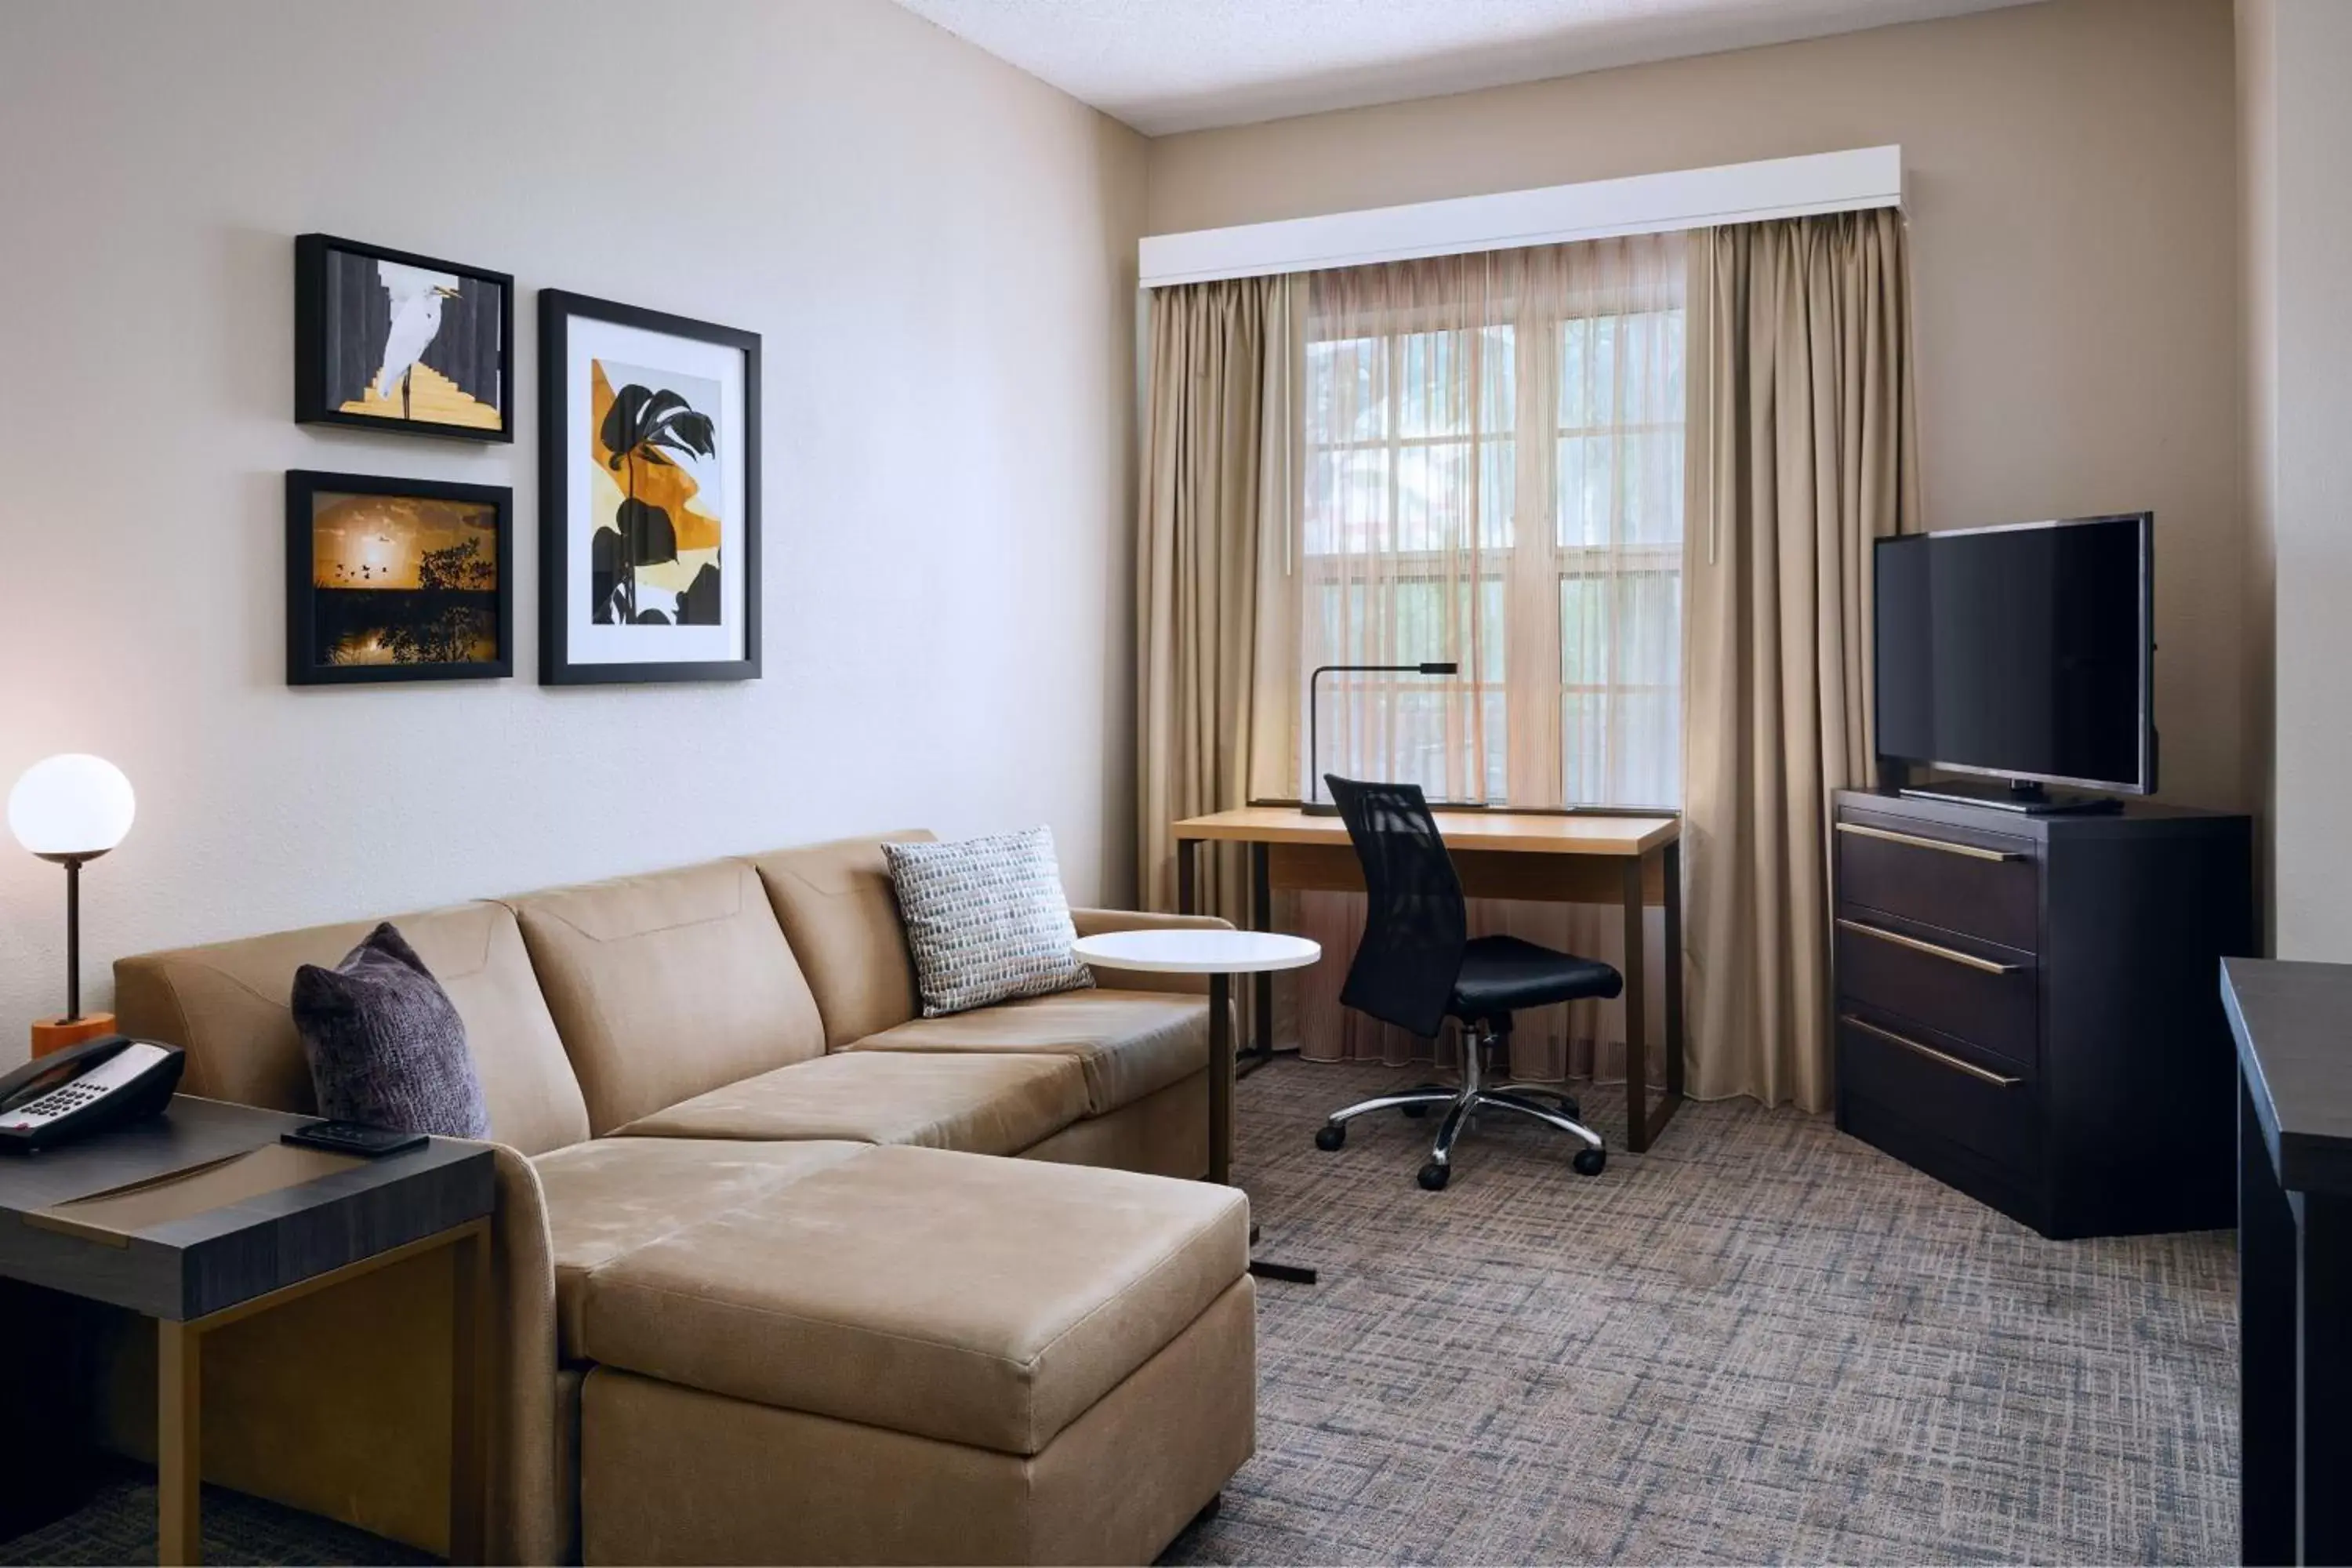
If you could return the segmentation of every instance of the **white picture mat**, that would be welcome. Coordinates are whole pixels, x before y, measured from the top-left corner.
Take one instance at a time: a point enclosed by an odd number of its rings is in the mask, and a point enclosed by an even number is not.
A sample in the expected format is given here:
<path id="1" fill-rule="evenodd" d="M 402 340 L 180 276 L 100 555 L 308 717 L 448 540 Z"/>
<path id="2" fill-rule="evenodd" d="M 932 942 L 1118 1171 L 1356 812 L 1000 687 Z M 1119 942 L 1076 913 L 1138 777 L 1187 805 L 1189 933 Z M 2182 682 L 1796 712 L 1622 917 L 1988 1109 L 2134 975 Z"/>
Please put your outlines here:
<path id="1" fill-rule="evenodd" d="M 562 584 L 569 645 L 564 655 L 573 664 L 739 661 L 746 658 L 745 573 L 751 521 L 746 510 L 745 462 L 747 443 L 743 353 L 739 349 L 574 315 L 568 320 L 565 374 L 566 427 L 562 433 L 566 506 Z M 589 516 L 593 452 L 593 362 L 601 359 L 636 366 L 659 367 L 718 383 L 721 407 L 711 411 L 719 449 L 714 462 L 689 466 L 720 521 L 720 624 L 715 626 L 596 625 L 590 616 L 593 527 Z"/>

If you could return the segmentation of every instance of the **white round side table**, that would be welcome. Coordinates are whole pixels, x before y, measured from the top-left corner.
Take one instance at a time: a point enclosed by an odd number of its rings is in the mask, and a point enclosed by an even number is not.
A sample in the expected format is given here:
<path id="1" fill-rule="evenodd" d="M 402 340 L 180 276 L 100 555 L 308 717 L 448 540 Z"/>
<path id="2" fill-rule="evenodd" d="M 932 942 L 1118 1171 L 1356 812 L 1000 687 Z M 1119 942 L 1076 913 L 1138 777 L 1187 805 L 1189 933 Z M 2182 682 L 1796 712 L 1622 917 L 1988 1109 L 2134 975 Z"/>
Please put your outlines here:
<path id="1" fill-rule="evenodd" d="M 1232 976 L 1301 968 L 1317 961 L 1322 953 L 1318 942 L 1288 934 L 1209 928 L 1158 928 L 1101 933 L 1077 939 L 1075 953 L 1091 967 L 1153 973 L 1202 974 L 1210 978 L 1210 1060 L 1209 1180 L 1229 1185 L 1235 1065 L 1230 1005 Z M 1253 1260 L 1253 1274 L 1309 1284 L 1317 1282 L 1314 1269 Z"/>

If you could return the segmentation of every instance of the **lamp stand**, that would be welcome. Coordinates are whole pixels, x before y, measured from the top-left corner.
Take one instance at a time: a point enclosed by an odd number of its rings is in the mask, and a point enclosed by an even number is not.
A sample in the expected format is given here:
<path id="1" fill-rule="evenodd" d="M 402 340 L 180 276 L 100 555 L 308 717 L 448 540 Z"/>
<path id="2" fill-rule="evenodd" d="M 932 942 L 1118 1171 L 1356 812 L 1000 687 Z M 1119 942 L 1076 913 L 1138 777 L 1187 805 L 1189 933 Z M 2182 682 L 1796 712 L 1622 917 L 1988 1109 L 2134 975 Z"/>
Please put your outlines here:
<path id="1" fill-rule="evenodd" d="M 1426 661 L 1413 664 L 1338 664 L 1318 667 L 1310 673 L 1307 692 L 1309 731 L 1308 788 L 1306 799 L 1298 805 L 1302 815 L 1316 816 L 1339 816 L 1338 805 L 1320 798 L 1319 710 L 1318 685 L 1325 673 L 1378 673 L 1452 676 L 1458 673 L 1458 661 Z"/>
<path id="2" fill-rule="evenodd" d="M 67 923 L 68 1009 L 61 1017 L 36 1020 L 31 1026 L 31 1056 L 39 1058 L 87 1040 L 117 1032 L 115 1016 L 110 1011 L 84 1015 L 80 1009 L 79 979 L 80 962 L 79 923 L 79 878 L 81 866 L 96 854 L 46 854 L 40 857 L 64 866 L 67 876 Z"/>

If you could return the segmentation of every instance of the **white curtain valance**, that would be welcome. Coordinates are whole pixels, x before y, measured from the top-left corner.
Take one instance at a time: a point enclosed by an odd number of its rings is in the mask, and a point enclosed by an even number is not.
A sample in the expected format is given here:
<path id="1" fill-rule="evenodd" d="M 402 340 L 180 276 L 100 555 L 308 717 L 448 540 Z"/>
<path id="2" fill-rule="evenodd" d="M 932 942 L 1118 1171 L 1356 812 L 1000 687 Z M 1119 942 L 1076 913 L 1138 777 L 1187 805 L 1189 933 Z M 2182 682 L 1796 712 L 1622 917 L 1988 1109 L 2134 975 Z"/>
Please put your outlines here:
<path id="1" fill-rule="evenodd" d="M 1139 244 L 1139 283 L 1145 289 L 1215 279 L 1263 276 L 1641 234 L 1664 233 L 1827 213 L 1902 205 L 1902 149 L 1890 145 L 1625 177 L 1144 237 Z"/>

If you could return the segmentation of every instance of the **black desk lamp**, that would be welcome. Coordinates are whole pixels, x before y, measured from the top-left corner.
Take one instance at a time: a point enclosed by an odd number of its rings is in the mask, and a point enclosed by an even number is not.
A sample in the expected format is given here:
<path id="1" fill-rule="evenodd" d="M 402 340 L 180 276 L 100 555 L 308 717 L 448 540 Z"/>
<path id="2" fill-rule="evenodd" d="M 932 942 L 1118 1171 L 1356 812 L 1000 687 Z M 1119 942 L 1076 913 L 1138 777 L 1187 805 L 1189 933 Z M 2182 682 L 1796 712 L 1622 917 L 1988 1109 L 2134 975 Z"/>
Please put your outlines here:
<path id="1" fill-rule="evenodd" d="M 1310 793 L 1302 806 L 1305 815 L 1338 816 L 1337 805 L 1318 800 L 1321 775 L 1318 726 L 1318 711 L 1317 683 L 1324 673 L 1391 673 L 1449 676 L 1458 674 L 1458 661 L 1434 661 L 1413 664 L 1339 664 L 1318 667 L 1311 672 L 1309 684 L 1310 770 Z"/>

